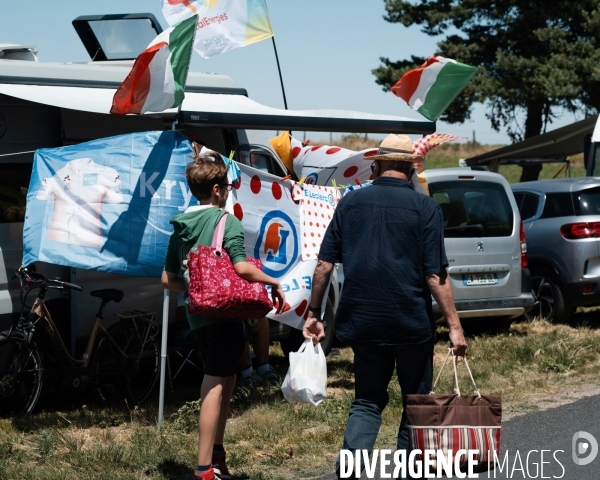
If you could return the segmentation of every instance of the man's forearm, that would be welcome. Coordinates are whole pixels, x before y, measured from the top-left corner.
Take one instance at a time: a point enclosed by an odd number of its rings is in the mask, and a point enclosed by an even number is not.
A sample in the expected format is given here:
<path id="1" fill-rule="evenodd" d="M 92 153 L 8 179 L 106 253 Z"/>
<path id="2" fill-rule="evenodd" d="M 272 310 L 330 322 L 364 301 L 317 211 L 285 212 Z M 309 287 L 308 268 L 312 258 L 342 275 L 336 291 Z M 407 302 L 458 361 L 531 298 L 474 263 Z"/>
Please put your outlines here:
<path id="1" fill-rule="evenodd" d="M 322 303 L 328 284 L 331 272 L 334 265 L 331 263 L 320 260 L 319 259 L 313 275 L 312 284 L 311 300 L 309 305 L 313 308 L 317 309 L 321 307 Z"/>
<path id="2" fill-rule="evenodd" d="M 447 273 L 445 271 L 439 275 L 427 275 L 427 282 L 432 295 L 438 305 L 450 328 L 462 328 L 460 322 L 454 303 L 452 291 L 448 279 Z"/>

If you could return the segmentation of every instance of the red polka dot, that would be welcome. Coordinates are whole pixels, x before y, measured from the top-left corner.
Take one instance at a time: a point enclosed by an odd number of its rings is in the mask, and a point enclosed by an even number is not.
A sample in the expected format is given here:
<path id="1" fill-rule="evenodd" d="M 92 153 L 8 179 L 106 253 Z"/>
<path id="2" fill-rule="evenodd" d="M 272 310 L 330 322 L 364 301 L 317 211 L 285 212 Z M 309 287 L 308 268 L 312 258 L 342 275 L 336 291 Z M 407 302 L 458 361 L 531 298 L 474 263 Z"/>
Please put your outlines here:
<path id="1" fill-rule="evenodd" d="M 304 236 L 306 236 L 306 233 L 304 233 Z"/>
<path id="2" fill-rule="evenodd" d="M 315 151 L 321 148 L 321 146 L 314 146 L 309 150 L 314 151 Z"/>
<path id="3" fill-rule="evenodd" d="M 332 216 L 328 215 L 328 218 L 331 219 L 331 217 Z"/>
<path id="4" fill-rule="evenodd" d="M 304 247 L 307 248 L 307 244 L 305 242 Z"/>
<path id="5" fill-rule="evenodd" d="M 233 185 L 236 190 L 240 188 L 241 186 L 241 176 L 238 176 L 237 181 L 237 183 L 233 183 Z"/>
<path id="6" fill-rule="evenodd" d="M 330 208 L 329 205 L 326 205 L 326 208 L 329 209 Z"/>
<path id="7" fill-rule="evenodd" d="M 310 257 L 310 253 L 306 253 L 306 255 L 305 253 L 306 257 Z"/>
<path id="8" fill-rule="evenodd" d="M 233 208 L 235 217 L 239 220 L 241 221 L 243 218 L 243 210 L 240 204 L 238 203 L 236 203 Z"/>
<path id="9" fill-rule="evenodd" d="M 321 202 L 320 204 L 320 208 L 323 208 L 323 204 Z"/>
<path id="10" fill-rule="evenodd" d="M 313 245 L 311 246 L 316 247 L 316 244 L 314 243 L 311 244 Z"/>
<path id="11" fill-rule="evenodd" d="M 250 182 L 250 186 L 252 193 L 257 194 L 260 192 L 261 188 L 261 182 L 258 176 L 256 175 L 254 176 L 253 176 Z"/>
<path id="12" fill-rule="evenodd" d="M 282 195 L 282 193 L 281 186 L 277 183 L 274 182 L 272 185 L 272 191 L 273 197 L 277 200 L 281 199 Z"/>
<path id="13" fill-rule="evenodd" d="M 301 152 L 301 148 L 297 146 L 295 147 L 294 147 L 292 151 L 293 155 L 293 158 L 296 158 L 299 154 Z"/>
<path id="14" fill-rule="evenodd" d="M 310 200 L 307 200 L 307 204 L 310 205 Z"/>
<path id="15" fill-rule="evenodd" d="M 339 147 L 331 147 L 333 148 L 329 148 L 326 152 L 328 155 L 336 153 L 340 151 L 342 149 Z"/>
<path id="16" fill-rule="evenodd" d="M 291 306 L 286 302 L 285 304 L 282 312 L 286 312 L 290 310 Z M 277 310 L 279 307 L 279 301 L 276 301 L 274 306 Z"/>
<path id="17" fill-rule="evenodd" d="M 347 178 L 351 177 L 357 173 L 358 171 L 358 167 L 356 166 L 350 166 L 343 174 L 343 176 Z"/>
<path id="18" fill-rule="evenodd" d="M 321 234 L 318 234 L 318 237 L 321 237 Z"/>
<path id="19" fill-rule="evenodd" d="M 373 156 L 377 154 L 377 150 L 372 150 L 368 152 L 367 152 L 362 156 L 364 157 L 369 157 Z"/>
<path id="20" fill-rule="evenodd" d="M 311 213 L 312 212 L 308 211 L 308 215 L 311 215 Z M 312 226 L 312 223 L 311 224 Z"/>
<path id="21" fill-rule="evenodd" d="M 295 311 L 298 316 L 302 316 L 305 312 L 307 310 L 308 302 L 305 298 L 296 308 Z"/>
<path id="22" fill-rule="evenodd" d="M 320 226 L 319 223 L 316 223 L 316 226 L 319 227 Z"/>
<path id="23" fill-rule="evenodd" d="M 309 222 L 309 225 L 311 226 L 314 224 L 311 222 Z"/>
<path id="24" fill-rule="evenodd" d="M 322 218 L 324 218 L 324 214 L 321 214 Z"/>
<path id="25" fill-rule="evenodd" d="M 311 237 L 314 237 L 314 233 L 312 231 L 311 233 Z"/>

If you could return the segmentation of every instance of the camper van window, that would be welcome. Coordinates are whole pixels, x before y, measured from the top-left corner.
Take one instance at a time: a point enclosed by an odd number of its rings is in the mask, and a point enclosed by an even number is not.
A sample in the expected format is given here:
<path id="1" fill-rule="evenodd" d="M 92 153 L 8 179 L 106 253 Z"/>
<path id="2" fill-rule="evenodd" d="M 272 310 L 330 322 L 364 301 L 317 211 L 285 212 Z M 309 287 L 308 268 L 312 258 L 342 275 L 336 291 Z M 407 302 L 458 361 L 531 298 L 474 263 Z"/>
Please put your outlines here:
<path id="1" fill-rule="evenodd" d="M 1 164 L 0 169 L 0 223 L 5 223 L 24 222 L 25 214 L 26 197 L 29 186 L 32 164 Z"/>
<path id="2" fill-rule="evenodd" d="M 254 168 L 262 171 L 268 173 L 281 177 L 285 175 L 283 171 L 270 155 L 262 153 L 251 152 L 250 157 L 250 165 Z"/>
<path id="3" fill-rule="evenodd" d="M 107 59 L 112 60 L 135 59 L 151 42 L 156 37 L 157 33 L 149 19 L 127 19 L 113 20 L 104 20 L 90 21 L 89 24 L 99 43 Z"/>

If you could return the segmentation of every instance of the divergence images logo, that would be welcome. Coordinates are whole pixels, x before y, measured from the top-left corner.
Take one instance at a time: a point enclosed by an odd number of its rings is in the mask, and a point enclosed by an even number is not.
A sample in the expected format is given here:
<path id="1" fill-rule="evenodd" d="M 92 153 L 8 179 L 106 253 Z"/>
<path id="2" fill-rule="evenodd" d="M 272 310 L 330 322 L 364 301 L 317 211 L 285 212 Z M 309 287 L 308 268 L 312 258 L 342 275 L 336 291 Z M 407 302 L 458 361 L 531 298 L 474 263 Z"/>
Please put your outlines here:
<path id="1" fill-rule="evenodd" d="M 572 457 L 575 464 L 581 466 L 589 464 L 594 461 L 598 453 L 598 444 L 594 436 L 584 431 L 579 431 L 573 436 L 572 443 Z"/>
<path id="2" fill-rule="evenodd" d="M 276 278 L 282 277 L 292 266 L 295 262 L 298 256 L 298 235 L 294 224 L 288 215 L 283 212 L 277 211 L 272 211 L 265 215 L 262 221 L 254 251 L 254 258 L 259 258 L 263 265 L 263 271 L 267 274 Z"/>

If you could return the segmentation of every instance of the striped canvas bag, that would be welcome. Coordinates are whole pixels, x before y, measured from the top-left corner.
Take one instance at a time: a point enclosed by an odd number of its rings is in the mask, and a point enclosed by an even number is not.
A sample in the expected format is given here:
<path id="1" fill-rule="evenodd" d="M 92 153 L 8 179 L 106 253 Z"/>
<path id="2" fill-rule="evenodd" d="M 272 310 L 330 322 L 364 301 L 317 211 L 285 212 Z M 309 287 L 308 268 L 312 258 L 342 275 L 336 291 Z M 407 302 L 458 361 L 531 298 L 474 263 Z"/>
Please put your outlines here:
<path id="1" fill-rule="evenodd" d="M 500 457 L 500 441 L 502 409 L 500 396 L 481 395 L 471 373 L 467 360 L 464 357 L 464 363 L 467 368 L 474 387 L 474 395 L 462 395 L 458 387 L 457 360 L 450 347 L 430 394 L 407 394 L 406 414 L 409 431 L 409 449 L 442 451 L 446 459 L 449 453 L 453 462 L 457 450 L 478 450 L 474 457 L 476 464 L 476 472 L 494 468 L 496 460 Z M 435 389 L 444 367 L 451 353 L 454 367 L 454 394 L 434 394 Z M 463 456 L 461 470 L 466 472 L 467 456 Z M 417 456 L 422 461 L 424 456 Z M 434 464 L 434 472 L 438 465 Z"/>

